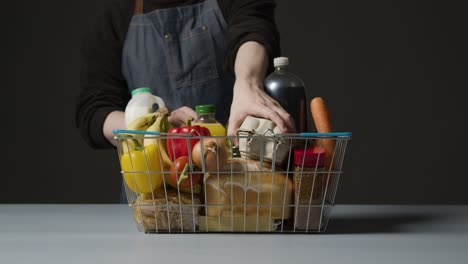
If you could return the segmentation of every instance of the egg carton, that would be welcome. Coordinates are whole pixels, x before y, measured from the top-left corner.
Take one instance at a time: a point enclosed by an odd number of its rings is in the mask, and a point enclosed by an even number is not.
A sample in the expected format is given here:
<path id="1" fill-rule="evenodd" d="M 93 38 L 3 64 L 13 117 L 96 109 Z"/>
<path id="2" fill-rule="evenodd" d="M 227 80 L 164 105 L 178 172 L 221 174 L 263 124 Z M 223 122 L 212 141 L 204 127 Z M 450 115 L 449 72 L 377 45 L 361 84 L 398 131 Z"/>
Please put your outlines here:
<path id="1" fill-rule="evenodd" d="M 283 167 L 288 160 L 291 141 L 291 139 L 286 139 L 281 137 L 277 137 L 274 135 L 280 135 L 278 128 L 271 120 L 249 116 L 248 116 L 237 131 L 237 134 L 239 142 L 239 149 L 241 156 L 253 159 L 267 161 Z"/>

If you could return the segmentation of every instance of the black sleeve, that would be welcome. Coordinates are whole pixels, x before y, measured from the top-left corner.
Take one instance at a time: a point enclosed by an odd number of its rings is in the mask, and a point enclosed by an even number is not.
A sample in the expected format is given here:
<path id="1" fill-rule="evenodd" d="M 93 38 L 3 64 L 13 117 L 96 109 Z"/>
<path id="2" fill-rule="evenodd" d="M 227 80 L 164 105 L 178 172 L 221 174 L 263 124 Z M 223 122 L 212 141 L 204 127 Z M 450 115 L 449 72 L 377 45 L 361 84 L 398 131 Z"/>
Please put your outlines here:
<path id="1" fill-rule="evenodd" d="M 93 148 L 109 148 L 113 146 L 110 143 L 104 136 L 102 131 L 104 120 L 110 112 L 117 110 L 124 110 L 127 103 L 130 97 L 126 82 L 121 71 L 123 44 L 134 8 L 133 1 L 123 0 L 112 0 L 106 2 L 103 6 L 104 8 L 97 18 L 90 32 L 86 35 L 82 44 L 82 53 L 81 76 L 80 81 L 81 91 L 77 99 L 76 106 L 75 119 L 76 125 L 85 141 Z"/>
<path id="2" fill-rule="evenodd" d="M 280 56 L 280 38 L 278 30 L 276 26 L 275 17 L 275 12 L 276 4 L 274 0 L 231 0 L 229 1 L 219 1 L 228 25 L 226 36 L 226 43 L 225 66 L 230 73 L 234 74 L 234 64 L 238 49 L 244 43 L 248 41 L 255 41 L 263 45 L 268 52 L 270 65 L 269 70 L 271 70 L 273 58 Z"/>

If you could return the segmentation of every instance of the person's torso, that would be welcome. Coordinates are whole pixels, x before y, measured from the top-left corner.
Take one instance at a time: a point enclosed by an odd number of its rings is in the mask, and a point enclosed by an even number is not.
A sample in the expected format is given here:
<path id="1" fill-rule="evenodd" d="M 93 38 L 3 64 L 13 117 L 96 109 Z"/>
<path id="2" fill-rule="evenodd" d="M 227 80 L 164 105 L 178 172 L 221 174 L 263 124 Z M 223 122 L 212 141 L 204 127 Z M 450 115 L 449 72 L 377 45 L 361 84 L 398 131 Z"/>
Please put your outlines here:
<path id="1" fill-rule="evenodd" d="M 200 104 L 215 104 L 217 111 L 216 117 L 221 122 L 225 123 L 228 119 L 230 106 L 232 98 L 232 79 L 223 69 L 226 23 L 216 0 L 194 1 L 198 3 L 174 7 L 154 10 L 144 13 L 144 1 L 136 0 L 135 13 L 131 20 L 124 44 L 122 62 L 122 70 L 130 91 L 140 87 L 151 87 L 152 93 L 163 98 L 170 111 L 185 105 L 193 108 Z"/>

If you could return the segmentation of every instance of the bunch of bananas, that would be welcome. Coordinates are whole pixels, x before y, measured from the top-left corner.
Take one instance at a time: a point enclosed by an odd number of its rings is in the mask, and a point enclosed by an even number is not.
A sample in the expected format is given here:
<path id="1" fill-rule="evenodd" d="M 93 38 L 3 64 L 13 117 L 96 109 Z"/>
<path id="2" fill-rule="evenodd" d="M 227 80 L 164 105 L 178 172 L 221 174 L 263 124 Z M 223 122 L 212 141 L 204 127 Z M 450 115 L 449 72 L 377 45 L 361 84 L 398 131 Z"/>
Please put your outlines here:
<path id="1" fill-rule="evenodd" d="M 155 112 L 143 115 L 133 121 L 128 125 L 127 130 L 133 130 L 166 133 L 172 126 L 168 119 L 169 113 L 168 109 L 164 107 Z M 131 150 L 135 149 L 135 139 L 142 145 L 145 147 L 154 144 L 158 145 L 160 160 L 161 158 L 163 169 L 168 172 L 172 163 L 172 162 L 167 153 L 165 140 L 158 135 L 148 135 L 140 136 L 132 134 L 128 135 L 133 140 L 127 139 L 122 139 L 122 147 L 124 154 Z"/>

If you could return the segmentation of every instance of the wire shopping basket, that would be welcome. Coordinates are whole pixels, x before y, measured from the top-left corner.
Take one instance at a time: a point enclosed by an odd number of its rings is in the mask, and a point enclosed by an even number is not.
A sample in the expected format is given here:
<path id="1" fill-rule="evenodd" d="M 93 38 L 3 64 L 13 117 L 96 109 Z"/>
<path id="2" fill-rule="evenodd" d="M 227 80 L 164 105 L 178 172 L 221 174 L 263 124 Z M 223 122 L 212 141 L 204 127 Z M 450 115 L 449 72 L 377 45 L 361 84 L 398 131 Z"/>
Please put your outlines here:
<path id="1" fill-rule="evenodd" d="M 232 137 L 182 135 L 130 130 L 114 130 L 115 138 L 118 142 L 118 154 L 128 203 L 135 220 L 138 230 L 148 233 L 210 233 L 214 232 L 239 233 L 313 233 L 325 231 L 329 221 L 334 202 L 347 145 L 351 137 L 351 133 L 312 133 L 273 135 L 269 136 L 240 133 Z"/>

